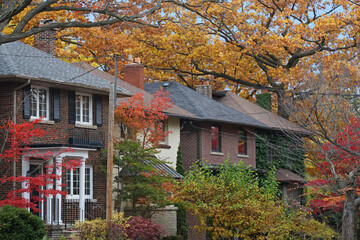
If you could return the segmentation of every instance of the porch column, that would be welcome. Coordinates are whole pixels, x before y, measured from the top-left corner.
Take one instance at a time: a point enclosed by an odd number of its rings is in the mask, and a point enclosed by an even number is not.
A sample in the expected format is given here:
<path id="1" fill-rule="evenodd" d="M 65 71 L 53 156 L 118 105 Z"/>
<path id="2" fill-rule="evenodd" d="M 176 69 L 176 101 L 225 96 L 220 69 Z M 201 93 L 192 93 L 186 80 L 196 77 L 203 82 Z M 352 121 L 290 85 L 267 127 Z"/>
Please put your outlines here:
<path id="1" fill-rule="evenodd" d="M 60 156 L 56 157 L 56 176 L 57 174 L 56 183 L 56 190 L 58 191 L 62 191 L 62 157 L 58 157 Z M 58 193 L 56 194 L 55 213 L 55 222 L 58 224 L 62 223 L 61 217 L 62 218 L 61 212 L 62 206 L 62 197 L 60 193 Z"/>
<path id="2" fill-rule="evenodd" d="M 23 157 L 22 162 L 22 176 L 25 177 L 26 177 L 30 168 L 30 165 L 29 160 L 25 160 L 24 158 L 26 157 Z M 23 192 L 22 195 L 22 197 L 28 201 L 30 201 L 30 193 L 28 192 Z M 22 181 L 22 188 L 24 189 L 28 189 L 28 181 L 24 181 L 23 183 Z M 27 209 L 30 211 L 30 208 Z"/>
<path id="3" fill-rule="evenodd" d="M 46 198 L 46 222 L 49 224 L 51 224 L 53 219 L 53 206 L 52 201 L 53 203 L 53 197 L 52 195 L 48 195 Z M 49 162 L 48 166 L 50 166 L 50 167 L 46 169 L 47 173 L 48 174 L 52 174 L 53 170 L 53 160 L 52 158 Z M 48 182 L 46 185 L 46 189 L 48 190 L 53 189 L 53 182 L 52 180 L 48 180 Z"/>
<path id="4" fill-rule="evenodd" d="M 85 160 L 83 157 L 81 160 L 81 163 L 79 171 L 79 182 L 80 180 L 79 189 L 79 221 L 81 222 L 85 220 Z"/>

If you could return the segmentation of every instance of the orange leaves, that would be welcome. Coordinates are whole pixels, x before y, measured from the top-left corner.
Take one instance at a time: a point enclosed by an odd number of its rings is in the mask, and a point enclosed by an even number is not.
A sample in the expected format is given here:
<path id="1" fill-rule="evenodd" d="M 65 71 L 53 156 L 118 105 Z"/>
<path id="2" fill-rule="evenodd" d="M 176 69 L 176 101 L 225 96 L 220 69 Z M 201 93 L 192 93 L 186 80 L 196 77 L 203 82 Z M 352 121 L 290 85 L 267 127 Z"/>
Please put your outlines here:
<path id="1" fill-rule="evenodd" d="M 129 129 L 132 133 L 137 134 L 142 140 L 142 146 L 144 147 L 150 145 L 157 145 L 165 139 L 169 132 L 164 130 L 164 121 L 169 117 L 163 112 L 173 106 L 167 93 L 161 90 L 155 93 L 154 92 L 151 102 L 145 102 L 144 97 L 142 93 L 137 94 L 130 98 L 115 109 L 115 119 L 119 121 Z"/>

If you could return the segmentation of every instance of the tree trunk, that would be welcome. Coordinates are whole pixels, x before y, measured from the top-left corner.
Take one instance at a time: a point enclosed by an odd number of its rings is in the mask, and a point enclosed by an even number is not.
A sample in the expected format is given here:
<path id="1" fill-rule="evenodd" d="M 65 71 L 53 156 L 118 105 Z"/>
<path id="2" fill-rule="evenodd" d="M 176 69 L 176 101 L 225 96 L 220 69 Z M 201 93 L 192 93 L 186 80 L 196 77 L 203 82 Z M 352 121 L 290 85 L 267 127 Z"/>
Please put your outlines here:
<path id="1" fill-rule="evenodd" d="M 344 205 L 342 220 L 342 239 L 345 240 L 356 240 L 357 238 L 357 231 L 358 211 L 359 213 L 358 207 L 355 206 L 355 200 L 357 197 L 356 191 L 354 190 L 349 190 L 345 193 L 346 199 Z"/>
<path id="2" fill-rule="evenodd" d="M 290 103 L 286 102 L 286 98 L 284 92 L 279 92 L 281 93 L 277 93 L 278 109 L 278 115 L 286 119 L 289 119 L 290 115 L 290 110 L 288 104 Z"/>

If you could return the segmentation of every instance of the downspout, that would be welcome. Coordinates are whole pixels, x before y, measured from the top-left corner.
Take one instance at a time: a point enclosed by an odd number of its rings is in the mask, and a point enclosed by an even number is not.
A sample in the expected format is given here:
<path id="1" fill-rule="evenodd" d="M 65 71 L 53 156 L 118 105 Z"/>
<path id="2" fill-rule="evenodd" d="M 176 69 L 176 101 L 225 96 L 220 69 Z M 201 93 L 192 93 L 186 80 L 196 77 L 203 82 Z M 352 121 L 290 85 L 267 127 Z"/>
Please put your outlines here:
<path id="1" fill-rule="evenodd" d="M 22 88 L 30 84 L 30 79 L 28 79 L 28 81 L 24 84 L 21 85 L 17 87 L 13 90 L 13 97 L 14 95 L 13 102 L 13 123 L 16 124 L 16 118 L 17 106 L 16 108 L 17 101 L 17 97 L 16 92 L 17 90 Z M 13 161 L 13 173 L 14 179 L 16 176 L 16 161 Z M 16 190 L 16 181 L 13 181 L 13 190 Z"/>

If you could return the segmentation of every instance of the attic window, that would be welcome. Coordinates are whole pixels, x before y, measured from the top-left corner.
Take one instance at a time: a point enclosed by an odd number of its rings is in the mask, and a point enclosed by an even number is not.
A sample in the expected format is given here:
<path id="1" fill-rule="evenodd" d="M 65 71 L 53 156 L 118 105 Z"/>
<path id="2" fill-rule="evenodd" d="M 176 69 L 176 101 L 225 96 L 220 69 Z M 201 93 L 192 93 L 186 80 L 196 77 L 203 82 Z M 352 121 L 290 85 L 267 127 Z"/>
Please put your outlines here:
<path id="1" fill-rule="evenodd" d="M 216 125 L 212 125 L 214 126 L 211 126 L 211 151 L 214 152 L 221 152 L 221 130 L 220 126 Z"/>

